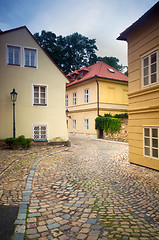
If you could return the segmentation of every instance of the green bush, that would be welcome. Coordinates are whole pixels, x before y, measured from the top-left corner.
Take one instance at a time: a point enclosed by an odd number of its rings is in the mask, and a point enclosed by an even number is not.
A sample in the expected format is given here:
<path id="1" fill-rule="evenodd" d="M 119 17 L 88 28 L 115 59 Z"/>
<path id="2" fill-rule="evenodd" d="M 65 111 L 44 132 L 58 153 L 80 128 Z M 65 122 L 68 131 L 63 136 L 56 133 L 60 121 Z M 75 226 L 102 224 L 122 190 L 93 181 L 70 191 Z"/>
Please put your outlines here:
<path id="1" fill-rule="evenodd" d="M 113 117 L 109 112 L 108 114 L 104 114 L 104 117 L 119 118 L 123 119 L 124 118 L 128 118 L 128 113 L 119 114 L 115 114 Z"/>
<path id="2" fill-rule="evenodd" d="M 9 148 L 14 149 L 21 148 L 26 149 L 31 147 L 31 143 L 32 139 L 28 138 L 26 138 L 22 135 L 17 138 L 12 138 L 14 137 L 8 138 L 7 139 L 6 137 L 5 142 Z"/>
<path id="3" fill-rule="evenodd" d="M 118 118 L 128 118 L 128 113 L 124 113 L 122 114 L 115 114 L 115 116 L 113 117 Z"/>
<path id="4" fill-rule="evenodd" d="M 112 136 L 113 134 L 114 133 L 119 132 L 121 127 L 121 119 L 114 118 L 110 117 L 97 117 L 95 120 L 95 129 L 103 130 L 107 133 L 105 134 L 111 133 Z"/>

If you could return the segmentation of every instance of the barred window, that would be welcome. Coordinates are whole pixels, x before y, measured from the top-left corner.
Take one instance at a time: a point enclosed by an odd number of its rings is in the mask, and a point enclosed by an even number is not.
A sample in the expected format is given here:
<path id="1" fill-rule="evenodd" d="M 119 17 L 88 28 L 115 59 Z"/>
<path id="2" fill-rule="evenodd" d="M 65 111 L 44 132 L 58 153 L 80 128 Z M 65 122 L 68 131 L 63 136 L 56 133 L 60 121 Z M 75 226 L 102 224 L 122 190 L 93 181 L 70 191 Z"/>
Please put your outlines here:
<path id="1" fill-rule="evenodd" d="M 47 139 L 47 126 L 43 125 L 35 125 L 33 131 L 33 135 L 34 141 L 46 141 Z"/>

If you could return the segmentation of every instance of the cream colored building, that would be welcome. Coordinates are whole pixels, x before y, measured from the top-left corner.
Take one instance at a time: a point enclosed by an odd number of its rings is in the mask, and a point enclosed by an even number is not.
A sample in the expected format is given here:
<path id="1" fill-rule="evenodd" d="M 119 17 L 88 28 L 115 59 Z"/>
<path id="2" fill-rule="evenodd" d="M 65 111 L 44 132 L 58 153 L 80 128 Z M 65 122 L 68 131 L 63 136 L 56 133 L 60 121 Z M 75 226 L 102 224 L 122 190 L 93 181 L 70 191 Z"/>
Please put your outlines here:
<path id="1" fill-rule="evenodd" d="M 119 113 L 123 113 L 127 112 L 128 106 L 128 99 L 127 95 L 128 89 L 128 77 L 105 63 L 102 61 L 88 67 L 84 67 L 80 69 L 68 74 L 67 77 L 71 83 L 67 84 L 65 102 L 66 100 L 67 118 L 67 125 L 69 133 L 77 134 L 84 134 L 97 135 L 97 131 L 95 129 L 95 118 L 100 115 L 104 116 L 105 113 L 109 113 L 113 114 Z"/>
<path id="2" fill-rule="evenodd" d="M 0 33 L 0 116 L 0 139 L 2 139 L 13 136 L 13 108 L 10 96 L 10 92 L 15 88 L 15 90 L 18 94 L 15 106 L 15 114 L 16 136 L 24 135 L 25 137 L 32 138 L 36 141 L 68 141 L 68 136 L 66 124 L 65 103 L 65 88 L 68 81 L 63 74 L 55 64 L 48 56 L 40 46 L 28 29 L 25 26 Z"/>
<path id="3" fill-rule="evenodd" d="M 129 156 L 130 162 L 152 168 L 159 170 L 159 1 L 154 6 L 137 21 L 121 34 L 118 38 L 118 40 L 123 40 L 128 42 L 128 51 L 129 87 L 129 92 L 128 96 L 129 100 L 129 125 L 128 129 L 129 137 Z"/>

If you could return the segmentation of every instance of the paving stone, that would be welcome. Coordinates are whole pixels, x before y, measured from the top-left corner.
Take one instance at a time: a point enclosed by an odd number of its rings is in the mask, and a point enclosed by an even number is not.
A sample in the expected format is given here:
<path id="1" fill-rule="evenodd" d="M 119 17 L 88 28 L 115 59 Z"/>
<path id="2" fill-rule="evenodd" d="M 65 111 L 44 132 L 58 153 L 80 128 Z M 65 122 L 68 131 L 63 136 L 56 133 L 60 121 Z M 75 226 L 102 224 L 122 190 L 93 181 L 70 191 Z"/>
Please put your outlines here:
<path id="1" fill-rule="evenodd" d="M 40 233 L 48 230 L 46 226 L 39 226 L 38 228 L 37 226 L 38 232 L 40 232 Z"/>
<path id="2" fill-rule="evenodd" d="M 38 148 L 36 157 L 27 170 L 28 175 L 22 181 L 18 181 L 24 186 L 18 190 L 19 185 L 14 185 L 13 190 L 6 191 L 8 180 L 5 186 L 3 182 L 4 190 L 0 200 L 7 206 L 15 201 L 19 200 L 19 215 L 23 218 L 15 220 L 19 226 L 23 226 L 25 219 L 27 224 L 26 238 L 31 239 L 55 239 L 62 240 L 67 239 L 71 240 L 80 239 L 94 240 L 117 239 L 123 238 L 124 239 L 149 239 L 156 240 L 159 234 L 158 229 L 159 224 L 157 220 L 158 214 L 158 192 L 157 194 L 159 173 L 139 166 L 131 165 L 128 161 L 128 148 L 126 144 L 99 141 L 81 140 L 72 140 L 76 143 L 70 148 L 70 152 L 60 152 L 43 158 L 46 152 L 51 153 L 51 147 L 48 145 L 48 152 L 46 151 L 47 147 Z M 29 213 L 26 220 L 27 209 L 29 209 Z M 23 155 L 21 159 L 25 159 Z"/>
<path id="3" fill-rule="evenodd" d="M 15 233 L 13 237 L 13 240 L 23 240 L 25 235 L 23 234 L 25 233 Z"/>
<path id="4" fill-rule="evenodd" d="M 15 233 L 25 233 L 25 227 L 26 229 L 25 225 L 16 225 L 15 229 Z"/>
<path id="5" fill-rule="evenodd" d="M 54 224 L 49 224 L 47 225 L 48 229 L 52 229 L 60 227 L 60 224 L 58 223 L 52 223 Z"/>

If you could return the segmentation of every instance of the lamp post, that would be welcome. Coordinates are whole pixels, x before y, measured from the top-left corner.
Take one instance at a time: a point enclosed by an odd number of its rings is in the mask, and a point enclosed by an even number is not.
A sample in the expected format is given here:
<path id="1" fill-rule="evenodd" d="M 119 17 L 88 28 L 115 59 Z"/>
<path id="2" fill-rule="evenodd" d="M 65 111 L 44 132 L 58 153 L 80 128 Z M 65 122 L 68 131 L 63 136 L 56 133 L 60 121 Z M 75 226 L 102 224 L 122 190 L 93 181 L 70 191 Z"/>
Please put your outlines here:
<path id="1" fill-rule="evenodd" d="M 15 104 L 17 97 L 17 91 L 16 93 L 15 88 L 12 89 L 14 90 L 10 93 L 12 102 L 13 102 L 13 137 L 14 139 L 16 134 L 15 125 Z"/>

